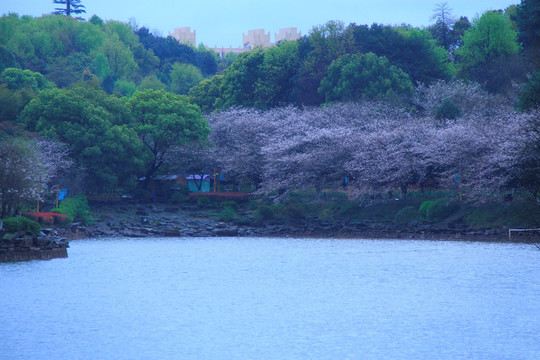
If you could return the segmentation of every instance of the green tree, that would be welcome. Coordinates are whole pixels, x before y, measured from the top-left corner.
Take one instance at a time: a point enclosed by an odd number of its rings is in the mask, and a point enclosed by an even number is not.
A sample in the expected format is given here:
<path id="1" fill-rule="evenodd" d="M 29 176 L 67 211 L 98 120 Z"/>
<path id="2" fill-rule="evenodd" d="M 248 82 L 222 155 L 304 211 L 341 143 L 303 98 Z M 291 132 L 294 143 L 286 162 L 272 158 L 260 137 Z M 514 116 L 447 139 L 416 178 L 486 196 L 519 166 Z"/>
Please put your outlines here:
<path id="1" fill-rule="evenodd" d="M 460 19 L 455 22 L 453 26 L 452 31 L 450 34 L 450 45 L 452 49 L 458 49 L 462 44 L 462 39 L 466 31 L 471 27 L 471 23 L 467 17 L 460 17 Z"/>
<path id="2" fill-rule="evenodd" d="M 162 90 L 166 89 L 166 85 L 155 75 L 150 75 L 142 79 L 140 84 L 139 85 L 139 90 L 153 89 L 156 90 Z"/>
<path id="3" fill-rule="evenodd" d="M 178 95 L 161 90 L 137 91 L 127 102 L 132 112 L 135 121 L 134 128 L 150 154 L 146 167 L 146 184 L 163 165 L 170 150 L 174 147 L 180 145 L 188 145 L 193 141 L 206 139 L 210 131 L 208 123 L 202 115 L 198 106 L 190 104 L 186 96 Z"/>
<path id="4" fill-rule="evenodd" d="M 345 26 L 342 22 L 336 21 L 330 21 L 323 25 L 313 27 L 308 36 L 299 40 L 299 51 L 300 65 L 297 76 L 292 79 L 294 85 L 293 94 L 295 102 L 310 105 L 317 105 L 323 102 L 324 98 L 318 93 L 318 89 L 322 80 L 325 76 L 328 67 L 332 61 L 347 53 Z"/>
<path id="5" fill-rule="evenodd" d="M 18 122 L 24 125 L 29 131 L 38 132 L 43 136 L 62 141 L 68 145 L 73 158 L 86 169 L 88 186 L 92 189 L 99 190 L 128 184 L 134 180 L 136 175 L 141 169 L 144 161 L 143 146 L 136 134 L 129 124 L 131 120 L 129 110 L 121 100 L 102 91 L 89 88 L 76 87 L 69 89 L 49 89 L 39 92 L 36 96 L 25 108 L 18 118 Z"/>
<path id="6" fill-rule="evenodd" d="M 442 79 L 446 80 L 451 78 L 454 74 L 453 65 L 449 62 L 447 50 L 438 46 L 428 30 L 423 30 L 407 27 L 393 27 L 374 24 L 370 27 L 366 25 L 359 26 L 352 24 L 347 30 L 351 39 L 351 53 L 364 53 L 372 52 L 378 56 L 384 56 L 389 60 L 390 64 L 398 67 L 408 74 L 414 83 L 430 84 Z"/>
<path id="7" fill-rule="evenodd" d="M 262 67 L 262 77 L 258 80 L 255 91 L 256 101 L 256 106 L 260 108 L 270 108 L 290 103 L 292 99 L 293 84 L 292 80 L 298 72 L 299 63 L 298 48 L 298 43 L 286 41 L 279 44 L 266 50 L 264 56 Z"/>
<path id="8" fill-rule="evenodd" d="M 23 109 L 32 99 L 35 95 L 35 93 L 32 89 L 28 87 L 18 90 L 10 89 L 7 84 L 0 84 L 0 122 L 4 121 L 15 122 L 17 117 Z"/>
<path id="9" fill-rule="evenodd" d="M 451 47 L 451 36 L 453 24 L 456 22 L 451 12 L 453 10 L 448 6 L 447 2 L 443 2 L 436 5 L 432 19 L 436 21 L 435 25 L 430 26 L 429 29 L 434 38 L 437 42 L 437 46 L 438 45 L 444 48 L 449 51 Z"/>
<path id="10" fill-rule="evenodd" d="M 319 91 L 325 98 L 326 102 L 343 101 L 351 101 L 363 99 L 377 99 L 411 94 L 413 90 L 413 86 L 409 76 L 400 69 L 390 64 L 388 60 L 384 57 L 379 57 L 373 53 L 369 53 L 361 56 L 355 55 L 345 55 L 334 61 L 328 68 L 328 74 L 321 83 Z"/>
<path id="11" fill-rule="evenodd" d="M 53 88 L 54 84 L 48 81 L 42 74 L 28 70 L 23 70 L 15 68 L 6 68 L 1 74 L 1 81 L 7 84 L 10 89 L 15 89 L 19 90 L 27 87 L 35 91 L 36 91 L 48 88 Z"/>
<path id="12" fill-rule="evenodd" d="M 502 91 L 510 86 L 512 80 L 516 78 L 516 73 L 519 69 L 514 66 L 510 66 L 512 58 L 519 52 L 519 46 L 517 42 L 517 35 L 512 29 L 508 21 L 502 14 L 493 11 L 489 11 L 473 22 L 473 26 L 466 32 L 463 38 L 463 46 L 456 51 L 459 63 L 459 70 L 461 75 L 465 78 L 486 84 L 487 89 L 493 92 Z"/>
<path id="13" fill-rule="evenodd" d="M 103 54 L 107 59 L 110 71 L 110 74 L 118 78 L 132 79 L 137 74 L 138 66 L 129 47 L 120 41 L 118 35 L 114 34 L 107 38 L 103 45 Z"/>
<path id="14" fill-rule="evenodd" d="M 169 77 L 170 77 L 171 81 L 170 87 L 171 91 L 178 94 L 187 95 L 190 89 L 204 79 L 198 68 L 191 64 L 175 63 L 172 67 Z"/>
<path id="15" fill-rule="evenodd" d="M 540 108 L 540 71 L 536 71 L 531 77 L 525 86 L 520 96 L 519 105 L 520 110 L 524 111 L 531 110 L 536 108 Z"/>
<path id="16" fill-rule="evenodd" d="M 36 171 L 39 160 L 39 156 L 35 148 L 30 142 L 17 138 L 12 138 L 4 139 L 0 138 L 0 218 L 7 216 L 10 212 L 19 208 L 21 204 L 31 199 L 36 198 L 36 193 L 38 181 L 38 175 Z"/>
<path id="17" fill-rule="evenodd" d="M 223 75 L 216 75 L 211 78 L 203 80 L 197 85 L 192 88 L 189 92 L 190 101 L 193 103 L 198 105 L 201 109 L 205 113 L 214 111 L 222 106 L 221 92 L 221 88 L 223 81 Z"/>
<path id="18" fill-rule="evenodd" d="M 519 31 L 519 38 L 525 48 L 529 51 L 531 59 L 537 68 L 540 67 L 540 1 L 536 0 L 522 0 L 517 10 L 517 20 Z"/>
<path id="19" fill-rule="evenodd" d="M 54 14 L 62 14 L 67 16 L 71 16 L 71 14 L 77 14 L 86 13 L 85 6 L 81 4 L 81 0 L 53 0 L 53 3 L 62 5 L 66 5 L 63 7 L 55 8 Z"/>
<path id="20" fill-rule="evenodd" d="M 262 67 L 264 59 L 264 49 L 255 49 L 255 50 L 240 54 L 235 62 L 225 70 L 223 77 L 222 88 L 223 107 L 239 106 L 254 107 L 257 101 L 255 95 L 258 81 L 263 77 Z"/>
<path id="21" fill-rule="evenodd" d="M 47 67 L 47 79 L 53 82 L 59 87 L 67 87 L 72 85 L 81 79 L 84 71 L 92 66 L 92 57 L 80 52 L 76 52 L 69 55 L 56 58 L 50 61 Z"/>

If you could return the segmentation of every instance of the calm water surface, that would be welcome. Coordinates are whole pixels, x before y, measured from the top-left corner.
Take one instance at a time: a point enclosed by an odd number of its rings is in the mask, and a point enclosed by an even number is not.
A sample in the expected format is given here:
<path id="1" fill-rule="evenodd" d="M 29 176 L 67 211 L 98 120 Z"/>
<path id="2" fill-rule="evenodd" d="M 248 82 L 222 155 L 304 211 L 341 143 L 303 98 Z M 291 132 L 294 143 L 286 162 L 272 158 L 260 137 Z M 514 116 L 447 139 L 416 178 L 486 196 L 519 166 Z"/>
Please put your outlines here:
<path id="1" fill-rule="evenodd" d="M 0 359 L 354 359 L 540 359 L 540 251 L 531 245 L 457 242 L 241 238 L 157 238 L 153 239 L 109 239 L 72 241 L 68 259 L 0 264 Z"/>

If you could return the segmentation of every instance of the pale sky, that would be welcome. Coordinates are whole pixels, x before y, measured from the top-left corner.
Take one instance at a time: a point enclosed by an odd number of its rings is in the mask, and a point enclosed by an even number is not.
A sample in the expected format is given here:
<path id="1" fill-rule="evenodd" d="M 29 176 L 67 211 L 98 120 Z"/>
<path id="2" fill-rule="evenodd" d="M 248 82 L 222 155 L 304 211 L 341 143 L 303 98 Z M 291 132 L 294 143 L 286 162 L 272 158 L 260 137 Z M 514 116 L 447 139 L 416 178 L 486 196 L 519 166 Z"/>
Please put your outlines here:
<path id="1" fill-rule="evenodd" d="M 189 27 L 197 31 L 197 43 L 203 43 L 208 46 L 239 47 L 242 42 L 242 34 L 254 29 L 265 29 L 266 33 L 271 32 L 271 42 L 280 28 L 295 27 L 305 36 L 314 26 L 325 24 L 329 19 L 342 21 L 347 25 L 351 22 L 370 25 L 374 23 L 396 25 L 404 23 L 416 26 L 429 26 L 432 22 L 431 17 L 435 6 L 445 0 L 266 0 L 262 1 L 250 0 L 231 0 L 225 1 L 205 0 L 82 0 L 82 4 L 86 6 L 86 13 L 83 18 L 88 19 L 95 14 L 105 20 L 116 20 L 124 22 L 134 19 L 139 26 L 145 26 L 153 32 L 157 30 L 165 37 L 177 27 Z M 519 4 L 520 0 L 446 0 L 455 17 L 466 16 L 471 20 L 487 10 L 504 9 L 510 5 Z M 51 0 L 0 0 L 0 14 L 15 13 L 37 17 L 52 12 L 57 5 Z"/>

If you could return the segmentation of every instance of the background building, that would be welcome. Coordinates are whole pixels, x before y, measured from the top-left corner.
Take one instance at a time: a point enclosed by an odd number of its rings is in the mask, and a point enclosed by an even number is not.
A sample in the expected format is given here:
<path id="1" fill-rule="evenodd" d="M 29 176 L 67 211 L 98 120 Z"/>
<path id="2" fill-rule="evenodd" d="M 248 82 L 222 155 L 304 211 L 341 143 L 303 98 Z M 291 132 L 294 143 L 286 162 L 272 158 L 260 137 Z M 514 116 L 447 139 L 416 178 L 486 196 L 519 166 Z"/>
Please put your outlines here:
<path id="1" fill-rule="evenodd" d="M 301 37 L 301 33 L 297 31 L 297 27 L 291 27 L 287 28 L 283 28 L 279 29 L 279 33 L 275 33 L 275 42 L 276 44 L 282 41 L 294 41 L 300 38 Z"/>
<path id="2" fill-rule="evenodd" d="M 197 46 L 196 41 L 196 30 L 191 31 L 190 27 L 183 27 L 179 28 L 175 28 L 173 34 L 169 33 L 169 36 L 171 36 L 178 40 L 180 43 L 187 44 L 194 46 Z"/>
<path id="3" fill-rule="evenodd" d="M 242 44 L 245 49 L 253 49 L 257 47 L 261 47 L 265 48 L 271 46 L 270 37 L 270 31 L 266 34 L 264 29 L 258 29 L 254 30 L 249 30 L 247 35 L 243 34 L 243 40 Z"/>

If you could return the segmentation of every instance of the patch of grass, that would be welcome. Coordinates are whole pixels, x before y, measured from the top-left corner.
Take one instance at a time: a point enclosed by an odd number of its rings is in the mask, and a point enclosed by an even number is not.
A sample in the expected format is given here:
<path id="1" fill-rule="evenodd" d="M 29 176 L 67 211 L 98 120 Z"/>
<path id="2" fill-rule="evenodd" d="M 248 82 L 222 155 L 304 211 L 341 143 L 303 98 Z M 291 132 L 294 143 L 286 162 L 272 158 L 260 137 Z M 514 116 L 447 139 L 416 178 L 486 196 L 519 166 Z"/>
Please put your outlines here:
<path id="1" fill-rule="evenodd" d="M 229 207 L 227 207 L 222 210 L 222 211 L 218 213 L 218 220 L 221 221 L 225 222 L 229 222 L 238 217 L 238 215 L 235 210 Z"/>
<path id="2" fill-rule="evenodd" d="M 414 206 L 406 206 L 397 212 L 394 216 L 394 222 L 398 224 L 409 224 L 415 221 L 418 221 L 419 217 L 418 209 Z"/>
<path id="3" fill-rule="evenodd" d="M 506 203 L 484 204 L 473 209 L 464 219 L 464 223 L 478 227 L 518 227 L 522 228 L 531 227 L 540 227 L 540 207 L 534 203 L 528 203 L 515 202 L 511 203 Z"/>

